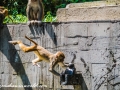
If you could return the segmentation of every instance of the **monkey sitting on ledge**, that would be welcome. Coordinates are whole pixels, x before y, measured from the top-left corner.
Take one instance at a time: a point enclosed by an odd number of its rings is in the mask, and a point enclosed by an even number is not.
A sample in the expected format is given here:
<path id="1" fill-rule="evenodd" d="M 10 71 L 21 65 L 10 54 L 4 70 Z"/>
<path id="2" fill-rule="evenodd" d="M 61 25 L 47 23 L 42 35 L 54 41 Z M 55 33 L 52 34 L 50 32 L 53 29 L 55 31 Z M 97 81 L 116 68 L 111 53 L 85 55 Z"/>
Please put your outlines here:
<path id="1" fill-rule="evenodd" d="M 36 59 L 32 60 L 33 65 L 38 65 L 36 66 L 41 67 L 36 63 L 38 62 L 45 61 L 49 63 L 49 71 L 55 75 L 60 76 L 60 74 L 54 70 L 54 68 L 57 64 L 61 66 L 62 68 L 67 67 L 70 65 L 68 64 L 64 64 L 63 62 L 65 57 L 64 53 L 63 53 L 60 51 L 58 51 L 58 52 L 54 54 L 48 51 L 41 46 L 37 46 L 39 45 L 34 41 L 26 36 L 25 37 L 25 38 L 31 41 L 34 45 L 32 46 L 27 46 L 22 43 L 23 42 L 18 40 L 16 41 L 10 41 L 8 42 L 14 45 L 18 44 L 21 50 L 23 50 L 25 52 L 29 52 L 33 51 L 34 53 L 37 57 Z"/>
<path id="2" fill-rule="evenodd" d="M 0 28 L 3 28 L 3 22 L 4 18 L 8 15 L 8 10 L 1 6 L 0 7 Z"/>
<path id="3" fill-rule="evenodd" d="M 27 24 L 30 25 L 40 25 L 42 20 L 44 16 L 44 10 L 42 0 L 28 0 L 28 2 L 26 12 L 28 20 Z"/>

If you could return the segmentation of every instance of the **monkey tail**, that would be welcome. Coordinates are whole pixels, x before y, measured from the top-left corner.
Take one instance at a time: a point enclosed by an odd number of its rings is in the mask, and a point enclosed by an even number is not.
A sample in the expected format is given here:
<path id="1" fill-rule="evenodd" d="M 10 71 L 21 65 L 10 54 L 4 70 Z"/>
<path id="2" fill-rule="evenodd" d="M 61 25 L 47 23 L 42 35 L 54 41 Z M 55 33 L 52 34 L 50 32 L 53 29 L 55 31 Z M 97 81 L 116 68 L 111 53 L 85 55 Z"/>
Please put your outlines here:
<path id="1" fill-rule="evenodd" d="M 25 35 L 25 38 L 29 40 L 35 44 L 35 45 L 39 45 L 37 43 Z"/>

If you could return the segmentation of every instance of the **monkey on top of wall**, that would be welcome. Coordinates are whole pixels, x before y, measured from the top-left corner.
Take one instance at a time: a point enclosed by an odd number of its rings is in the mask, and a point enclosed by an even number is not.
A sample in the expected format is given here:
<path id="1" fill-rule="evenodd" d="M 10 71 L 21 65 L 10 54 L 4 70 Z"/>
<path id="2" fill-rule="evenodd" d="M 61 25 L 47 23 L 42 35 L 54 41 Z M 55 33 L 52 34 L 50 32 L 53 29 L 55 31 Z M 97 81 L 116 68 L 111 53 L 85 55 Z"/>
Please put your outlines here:
<path id="1" fill-rule="evenodd" d="M 28 20 L 27 24 L 30 25 L 40 25 L 42 20 L 44 16 L 44 10 L 42 0 L 28 0 L 28 2 L 26 12 Z"/>
<path id="2" fill-rule="evenodd" d="M 0 7 L 0 28 L 3 28 L 3 22 L 4 18 L 8 15 L 8 10 L 1 6 Z"/>
<path id="3" fill-rule="evenodd" d="M 41 46 L 40 46 L 35 42 L 31 39 L 26 36 L 25 37 L 25 38 L 31 41 L 34 45 L 32 46 L 27 46 L 22 43 L 23 42 L 19 40 L 15 41 L 10 41 L 8 42 L 14 45 L 18 44 L 21 50 L 25 52 L 32 52 L 32 50 L 37 57 L 36 59 L 32 60 L 33 65 L 38 65 L 36 66 L 41 67 L 36 63 L 38 62 L 45 61 L 49 63 L 49 71 L 55 75 L 60 76 L 60 74 L 54 70 L 54 68 L 57 64 L 63 68 L 65 68 L 69 66 L 69 64 L 65 64 L 63 63 L 65 56 L 63 52 L 59 51 L 58 52 L 54 54 L 50 52 Z"/>

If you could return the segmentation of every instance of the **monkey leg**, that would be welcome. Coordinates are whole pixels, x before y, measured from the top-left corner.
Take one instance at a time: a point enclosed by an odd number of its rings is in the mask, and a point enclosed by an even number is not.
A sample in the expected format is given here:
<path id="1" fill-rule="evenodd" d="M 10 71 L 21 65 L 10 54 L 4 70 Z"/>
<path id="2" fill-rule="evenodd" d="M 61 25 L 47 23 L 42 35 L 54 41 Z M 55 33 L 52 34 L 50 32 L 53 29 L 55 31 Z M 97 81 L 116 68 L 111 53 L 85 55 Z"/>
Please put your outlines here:
<path id="1" fill-rule="evenodd" d="M 18 44 L 21 50 L 25 51 L 23 52 L 28 52 L 36 50 L 37 45 L 32 46 L 28 46 L 24 45 L 21 41 L 10 41 L 8 42 L 14 45 Z"/>
<path id="2" fill-rule="evenodd" d="M 30 26 L 31 24 L 32 26 L 35 25 L 35 20 L 31 20 L 30 22 Z"/>
<path id="3" fill-rule="evenodd" d="M 33 25 L 31 26 L 35 25 L 35 21 L 33 20 L 29 21 L 28 20 L 27 25 L 30 26 Z"/>
<path id="4" fill-rule="evenodd" d="M 42 16 L 43 12 L 41 10 L 40 13 L 37 13 L 37 19 L 38 21 L 37 22 L 38 26 L 41 26 L 42 22 Z"/>
<path id="5" fill-rule="evenodd" d="M 7 41 L 10 43 L 14 45 L 18 44 L 22 41 Z"/>
<path id="6" fill-rule="evenodd" d="M 35 27 L 41 26 L 42 22 L 43 21 L 38 20 L 40 21 L 37 20 L 33 20 L 35 21 L 30 21 L 31 23 L 31 25 L 37 26 Z"/>
<path id="7" fill-rule="evenodd" d="M 38 21 L 36 20 L 34 20 L 34 25 L 38 27 Z"/>
<path id="8" fill-rule="evenodd" d="M 33 65 L 35 65 L 39 67 L 40 67 L 40 65 L 36 63 L 39 62 L 43 61 L 38 58 L 37 58 L 33 60 L 32 61 Z"/>
<path id="9" fill-rule="evenodd" d="M 60 76 L 60 74 L 54 70 L 55 65 L 59 62 L 51 61 L 53 62 L 50 62 L 49 66 L 50 64 L 49 70 L 50 72 L 57 76 Z"/>

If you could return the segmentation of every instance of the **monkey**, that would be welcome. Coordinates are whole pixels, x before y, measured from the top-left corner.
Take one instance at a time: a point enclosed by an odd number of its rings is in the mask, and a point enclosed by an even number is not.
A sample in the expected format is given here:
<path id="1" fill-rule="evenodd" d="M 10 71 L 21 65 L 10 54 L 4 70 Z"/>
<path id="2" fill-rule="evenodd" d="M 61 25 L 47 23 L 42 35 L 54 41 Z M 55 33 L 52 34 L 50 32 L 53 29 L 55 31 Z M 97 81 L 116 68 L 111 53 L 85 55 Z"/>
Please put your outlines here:
<path id="1" fill-rule="evenodd" d="M 66 64 L 62 61 L 64 61 L 65 57 L 64 53 L 60 51 L 56 52 L 55 54 L 50 52 L 41 46 L 39 46 L 36 42 L 29 38 L 25 35 L 25 38 L 32 42 L 34 45 L 30 46 L 26 46 L 26 45 L 22 43 L 23 42 L 19 40 L 15 41 L 7 41 L 10 43 L 14 45 L 18 44 L 21 50 L 26 53 L 27 52 L 32 52 L 32 50 L 37 57 L 36 59 L 32 60 L 32 64 L 37 66 L 40 67 L 37 63 L 38 62 L 45 61 L 49 63 L 49 71 L 55 75 L 58 76 L 60 76 L 60 74 L 54 70 L 54 68 L 57 64 L 61 67 L 63 68 L 67 68 L 69 65 L 70 64 Z"/>
<path id="2" fill-rule="evenodd" d="M 13 19 L 9 16 L 8 11 L 8 9 L 4 9 L 6 8 L 2 6 L 0 6 L 0 28 L 3 28 L 3 21 L 6 16 L 8 16 L 8 18 L 10 18 L 13 23 Z"/>
<path id="3" fill-rule="evenodd" d="M 42 0 L 28 0 L 27 8 L 26 9 L 26 13 L 28 20 L 27 24 L 30 26 L 31 25 L 38 25 L 36 24 L 40 25 L 42 20 L 44 16 L 44 10 Z"/>
<path id="4" fill-rule="evenodd" d="M 1 6 L 0 7 L 0 28 L 3 28 L 3 22 L 4 18 L 8 15 L 8 10 Z"/>
<path id="5" fill-rule="evenodd" d="M 6 9 L 0 8 L 0 14 L 3 14 L 4 16 L 4 17 L 8 15 L 8 10 Z"/>

